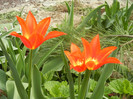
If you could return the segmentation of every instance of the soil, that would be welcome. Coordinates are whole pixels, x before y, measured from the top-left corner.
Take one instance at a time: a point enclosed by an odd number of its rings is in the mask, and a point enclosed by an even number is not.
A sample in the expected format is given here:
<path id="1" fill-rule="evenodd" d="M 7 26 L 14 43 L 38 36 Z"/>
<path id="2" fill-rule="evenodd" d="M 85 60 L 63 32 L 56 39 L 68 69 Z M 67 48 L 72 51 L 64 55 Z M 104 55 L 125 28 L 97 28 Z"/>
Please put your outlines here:
<path id="1" fill-rule="evenodd" d="M 21 11 L 23 8 L 24 7 L 23 13 L 22 13 L 24 17 L 28 12 L 29 11 L 31 11 L 36 13 L 35 16 L 38 22 L 39 21 L 43 19 L 43 18 L 48 17 L 50 16 L 52 20 L 51 19 L 52 26 L 56 26 L 56 25 L 61 23 L 61 22 L 65 17 L 66 15 L 67 17 L 67 9 L 64 1 L 72 1 L 70 0 L 0 0 L 0 14 L 9 13 L 7 12 L 16 11 Z M 104 0 L 77 0 L 77 3 L 75 5 L 75 9 L 76 7 L 79 8 L 80 6 L 80 10 L 81 10 L 88 7 L 95 8 L 99 5 L 103 4 L 106 1 Z M 84 13 L 74 13 L 74 22 L 76 22 L 75 24 L 79 22 L 82 15 L 83 17 Z M 123 2 L 127 0 L 120 0 L 121 2 L 121 6 L 126 6 L 124 5 L 127 3 Z M 107 4 L 112 4 L 112 1 L 114 0 L 105 0 L 109 3 Z"/>

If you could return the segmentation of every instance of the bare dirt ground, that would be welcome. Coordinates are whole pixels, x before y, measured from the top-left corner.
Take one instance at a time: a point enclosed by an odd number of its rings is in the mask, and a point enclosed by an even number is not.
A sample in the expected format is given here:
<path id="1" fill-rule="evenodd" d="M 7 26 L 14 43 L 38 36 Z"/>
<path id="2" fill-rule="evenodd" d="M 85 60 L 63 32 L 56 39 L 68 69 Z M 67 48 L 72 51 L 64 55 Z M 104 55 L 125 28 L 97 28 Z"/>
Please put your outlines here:
<path id="1" fill-rule="evenodd" d="M 52 26 L 56 26 L 56 24 L 60 24 L 60 23 L 65 17 L 66 15 L 67 17 L 67 9 L 65 5 L 65 2 L 63 1 L 72 1 L 70 0 L 0 0 L 0 14 L 7 13 L 13 11 L 21 11 L 24 6 L 23 14 L 22 12 L 23 16 L 25 16 L 28 12 L 29 11 L 35 12 L 37 13 L 35 17 L 36 17 L 37 21 L 39 21 L 44 18 L 50 16 L 52 20 Z M 106 1 L 109 3 L 107 4 L 112 4 L 113 0 L 77 0 L 79 2 L 75 4 L 75 7 L 80 8 L 78 7 L 84 8 L 88 7 L 95 8 L 99 5 L 103 4 Z M 79 21 L 81 17 L 82 15 L 83 17 L 83 13 L 74 13 L 74 20 L 75 22 L 79 22 Z M 124 2 L 127 0 L 118 0 L 121 1 L 121 6 L 125 6 L 126 3 Z"/>

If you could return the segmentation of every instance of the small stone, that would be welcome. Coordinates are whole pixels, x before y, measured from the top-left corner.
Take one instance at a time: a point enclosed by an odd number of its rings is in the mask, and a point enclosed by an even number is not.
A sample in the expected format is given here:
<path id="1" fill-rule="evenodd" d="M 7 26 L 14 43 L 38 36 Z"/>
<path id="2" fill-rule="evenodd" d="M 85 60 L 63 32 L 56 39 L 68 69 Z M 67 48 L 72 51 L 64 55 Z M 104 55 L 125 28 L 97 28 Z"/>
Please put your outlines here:
<path id="1" fill-rule="evenodd" d="M 2 5 L 6 6 L 9 5 L 9 2 L 7 2 Z"/>

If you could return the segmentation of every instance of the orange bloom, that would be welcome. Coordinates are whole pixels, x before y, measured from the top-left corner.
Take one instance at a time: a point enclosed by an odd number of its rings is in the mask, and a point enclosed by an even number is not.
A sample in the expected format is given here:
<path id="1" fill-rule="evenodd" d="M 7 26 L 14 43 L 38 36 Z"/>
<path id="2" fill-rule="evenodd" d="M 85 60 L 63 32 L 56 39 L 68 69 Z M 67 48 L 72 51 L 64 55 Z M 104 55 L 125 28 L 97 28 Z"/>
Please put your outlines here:
<path id="1" fill-rule="evenodd" d="M 64 51 L 64 52 L 70 61 L 70 67 L 72 70 L 72 68 L 77 71 L 80 72 L 82 72 L 86 70 L 87 69 L 91 70 L 95 70 L 99 68 L 103 65 L 109 63 L 116 63 L 121 64 L 121 63 L 117 58 L 111 57 L 107 57 L 118 47 L 113 46 L 107 47 L 101 50 L 100 44 L 99 35 L 96 35 L 92 40 L 90 43 L 86 40 L 84 38 L 80 38 L 82 39 L 83 47 L 84 45 L 84 50 L 82 53 L 79 48 L 80 47 L 78 47 L 74 44 L 72 42 L 71 47 L 71 53 L 67 51 Z"/>
<path id="2" fill-rule="evenodd" d="M 86 68 L 84 60 L 84 52 L 81 52 L 80 48 L 74 44 L 72 42 L 71 47 L 71 52 L 67 51 L 64 51 L 64 52 L 69 60 L 70 60 L 70 69 L 72 69 L 72 67 L 75 71 L 82 72 L 86 70 Z"/>
<path id="3" fill-rule="evenodd" d="M 57 31 L 52 31 L 46 35 L 46 33 L 50 23 L 50 17 L 48 17 L 44 19 L 37 24 L 36 20 L 32 13 L 31 14 L 30 10 L 27 16 L 26 21 L 21 18 L 17 16 L 16 16 L 18 21 L 21 26 L 22 30 L 22 35 L 19 35 L 19 34 L 15 32 L 12 32 L 9 34 L 17 37 L 20 38 L 23 43 L 27 48 L 31 49 L 35 49 L 40 46 L 43 42 L 51 38 L 57 37 L 62 35 L 66 35 L 65 33 Z"/>

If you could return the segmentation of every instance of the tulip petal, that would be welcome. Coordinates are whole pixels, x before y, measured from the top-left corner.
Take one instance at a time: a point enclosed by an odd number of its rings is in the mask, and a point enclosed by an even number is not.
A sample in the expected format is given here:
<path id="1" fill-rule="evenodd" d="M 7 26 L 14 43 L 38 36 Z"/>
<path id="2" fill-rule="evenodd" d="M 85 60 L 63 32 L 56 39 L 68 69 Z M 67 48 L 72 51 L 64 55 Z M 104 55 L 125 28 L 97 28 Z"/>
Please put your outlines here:
<path id="1" fill-rule="evenodd" d="M 69 60 L 72 65 L 75 64 L 76 64 L 74 58 L 72 57 L 70 52 L 68 51 L 64 51 L 65 54 Z"/>
<path id="2" fill-rule="evenodd" d="M 96 58 L 96 60 L 97 58 L 99 62 L 102 61 L 108 57 L 117 47 L 113 46 L 109 46 L 111 47 L 107 47 L 100 51 Z"/>
<path id="3" fill-rule="evenodd" d="M 35 30 L 33 33 L 37 33 L 42 35 L 45 36 L 45 35 L 50 23 L 50 17 L 48 17 L 46 18 L 41 21 L 40 21 Z"/>
<path id="4" fill-rule="evenodd" d="M 30 35 L 36 27 L 37 25 L 36 19 L 35 18 L 31 12 L 30 10 L 29 12 L 26 19 L 26 22 L 28 29 L 29 27 Z"/>
<path id="5" fill-rule="evenodd" d="M 22 33 L 24 37 L 28 39 L 30 37 L 30 33 L 28 28 L 24 20 L 21 18 L 17 16 L 16 16 L 18 21 L 20 24 L 22 29 Z"/>
<path id="6" fill-rule="evenodd" d="M 81 52 L 79 47 L 73 43 L 71 43 L 71 47 L 70 50 L 71 48 L 71 53 L 77 52 Z"/>
<path id="7" fill-rule="evenodd" d="M 77 66 L 73 67 L 75 66 L 72 67 L 75 71 L 80 72 L 82 72 L 86 70 L 86 66 L 84 65 L 80 66 Z"/>
<path id="8" fill-rule="evenodd" d="M 117 58 L 113 57 L 110 57 L 108 58 L 102 62 L 100 63 L 96 66 L 95 66 L 93 70 L 96 70 L 105 64 L 111 63 L 122 64 Z"/>
<path id="9" fill-rule="evenodd" d="M 83 54 L 85 55 L 85 60 L 86 60 L 91 57 L 92 57 L 92 51 L 90 43 L 86 40 L 87 39 L 82 38 L 81 37 L 84 48 Z"/>
<path id="10" fill-rule="evenodd" d="M 43 35 L 39 34 L 32 34 L 29 39 L 30 42 L 32 46 L 32 49 L 35 49 L 39 46 L 44 42 L 43 40 L 43 38 L 44 40 Z"/>
<path id="11" fill-rule="evenodd" d="M 92 39 L 91 44 L 90 42 L 93 52 L 92 53 L 92 57 L 94 57 L 99 53 L 101 48 L 100 49 L 100 45 L 99 34 L 97 35 Z"/>
<path id="12" fill-rule="evenodd" d="M 17 34 L 19 33 L 13 32 L 11 32 L 10 35 L 15 36 L 21 39 L 21 40 L 26 47 L 30 49 L 32 48 L 31 44 L 28 39 L 27 40 L 24 36 Z"/>
<path id="13" fill-rule="evenodd" d="M 114 57 L 110 57 L 108 58 L 104 61 L 104 64 L 111 63 L 123 64 L 116 58 Z"/>
<path id="14" fill-rule="evenodd" d="M 44 41 L 48 40 L 49 39 L 63 35 L 65 35 L 67 34 L 62 32 L 56 31 L 52 31 L 50 32 L 44 37 Z"/>

